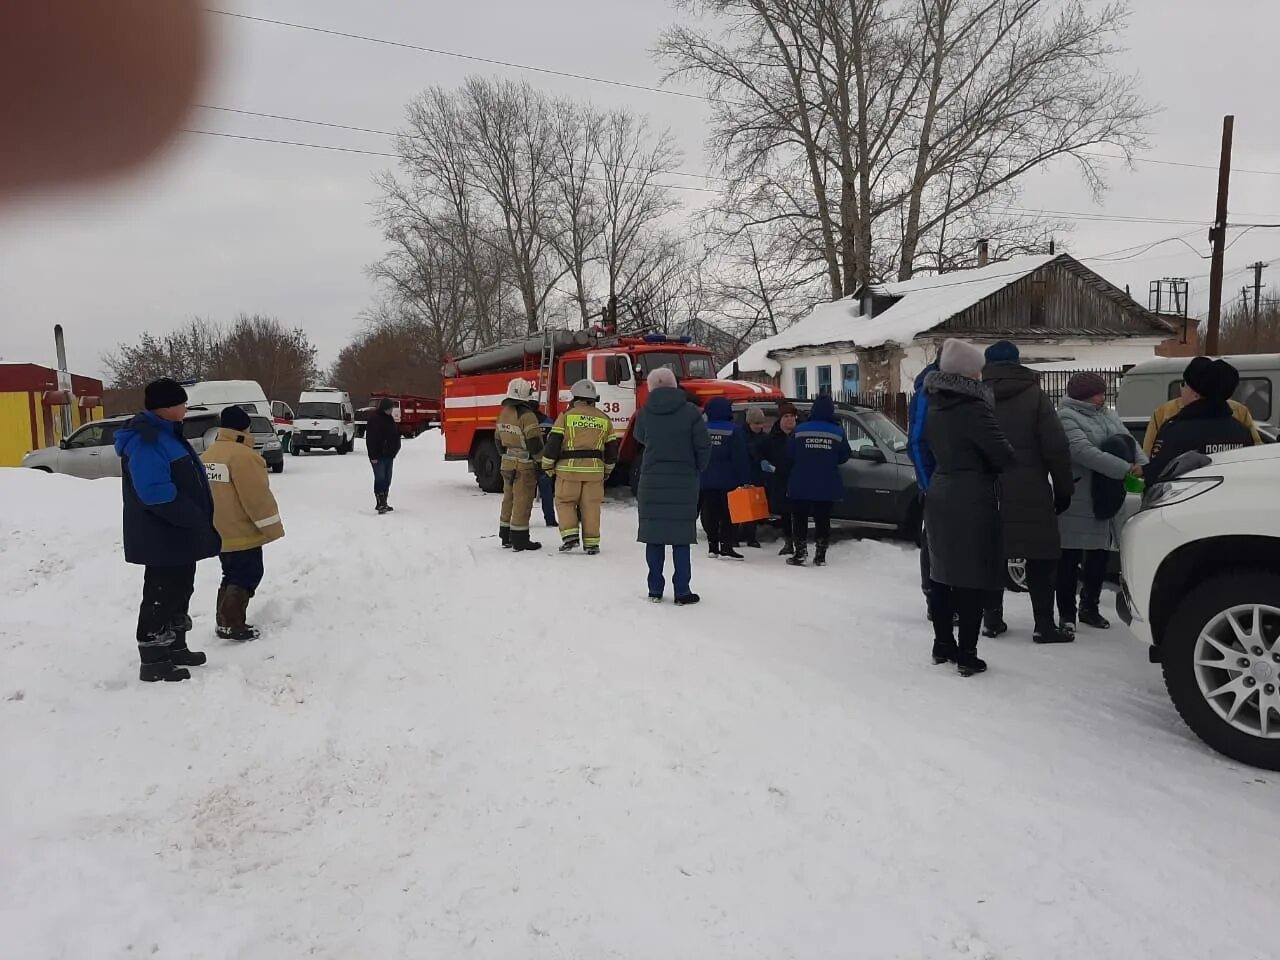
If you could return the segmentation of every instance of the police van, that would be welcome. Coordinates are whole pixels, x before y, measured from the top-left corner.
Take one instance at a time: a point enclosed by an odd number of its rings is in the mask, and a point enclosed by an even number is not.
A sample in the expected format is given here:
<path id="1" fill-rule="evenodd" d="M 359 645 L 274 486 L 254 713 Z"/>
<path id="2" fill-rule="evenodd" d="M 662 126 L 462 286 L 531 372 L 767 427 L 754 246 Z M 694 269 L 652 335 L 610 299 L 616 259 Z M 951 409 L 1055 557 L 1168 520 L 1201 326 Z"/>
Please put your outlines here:
<path id="1" fill-rule="evenodd" d="M 1180 395 L 1183 373 L 1191 358 L 1158 358 L 1140 363 L 1128 369 L 1122 378 L 1118 393 L 1117 410 L 1121 418 L 1149 418 L 1158 406 Z M 1239 371 L 1240 381 L 1232 399 L 1244 405 L 1258 424 L 1280 425 L 1280 412 L 1275 401 L 1275 387 L 1280 381 L 1280 354 L 1259 354 L 1222 357 Z"/>

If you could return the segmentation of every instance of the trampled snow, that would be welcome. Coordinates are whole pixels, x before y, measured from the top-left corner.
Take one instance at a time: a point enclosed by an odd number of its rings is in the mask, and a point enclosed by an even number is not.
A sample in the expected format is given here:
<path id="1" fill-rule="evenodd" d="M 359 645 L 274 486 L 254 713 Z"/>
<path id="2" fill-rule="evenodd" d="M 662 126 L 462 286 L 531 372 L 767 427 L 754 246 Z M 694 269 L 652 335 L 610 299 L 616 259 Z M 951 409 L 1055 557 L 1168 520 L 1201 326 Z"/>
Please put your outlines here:
<path id="1" fill-rule="evenodd" d="M 0 470 L 0 795 L 0 956 L 12 960 L 142 957 L 256 960 L 434 958 L 995 958 L 1019 960 L 1276 956 L 1280 796 L 1273 776 L 1220 759 L 1181 725 L 1143 648 L 1120 626 L 1065 647 L 1034 648 L 1025 598 L 1009 598 L 1010 635 L 981 645 L 992 671 L 969 681 L 930 663 L 914 550 L 896 542 L 840 538 L 825 569 L 792 570 L 768 548 L 735 565 L 694 558 L 699 608 L 647 604 L 632 503 L 619 497 L 606 503 L 602 556 L 512 555 L 497 546 L 497 498 L 480 494 L 462 464 L 443 464 L 437 433 L 407 443 L 396 468 L 392 516 L 374 516 L 368 465 L 360 455 L 289 458 L 285 475 L 273 477 L 288 536 L 267 548 L 267 578 L 250 611 L 265 637 L 237 647 L 211 637 L 217 562 L 201 565 L 191 642 L 211 657 L 186 684 L 139 684 L 132 633 L 142 572 L 121 561 L 118 484 Z"/>

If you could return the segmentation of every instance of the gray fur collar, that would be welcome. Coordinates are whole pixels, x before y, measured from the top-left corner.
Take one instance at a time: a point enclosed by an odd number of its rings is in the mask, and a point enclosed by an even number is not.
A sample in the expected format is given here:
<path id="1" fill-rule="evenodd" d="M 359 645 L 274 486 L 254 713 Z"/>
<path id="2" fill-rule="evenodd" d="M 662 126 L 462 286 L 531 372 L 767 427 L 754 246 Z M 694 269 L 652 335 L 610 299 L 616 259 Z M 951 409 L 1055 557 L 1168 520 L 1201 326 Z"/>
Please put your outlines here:
<path id="1" fill-rule="evenodd" d="M 926 376 L 924 387 L 928 393 L 948 392 L 981 400 L 989 405 L 994 406 L 994 396 L 990 387 L 979 381 L 958 374 L 936 371 Z"/>

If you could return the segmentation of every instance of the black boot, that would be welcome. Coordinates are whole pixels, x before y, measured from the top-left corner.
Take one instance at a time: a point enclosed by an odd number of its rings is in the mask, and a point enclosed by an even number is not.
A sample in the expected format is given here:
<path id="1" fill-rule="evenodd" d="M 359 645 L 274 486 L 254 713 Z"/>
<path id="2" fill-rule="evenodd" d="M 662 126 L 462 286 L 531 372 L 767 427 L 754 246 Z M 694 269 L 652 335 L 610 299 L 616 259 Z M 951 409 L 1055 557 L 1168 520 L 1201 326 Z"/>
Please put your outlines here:
<path id="1" fill-rule="evenodd" d="M 380 515 L 389 512 L 386 501 L 388 499 L 386 494 L 378 493 L 380 494 L 375 494 L 376 504 L 376 512 Z"/>
<path id="2" fill-rule="evenodd" d="M 510 529 L 508 526 L 500 526 L 500 531 L 499 536 L 501 544 L 504 549 L 508 549 L 512 548 Z"/>
<path id="3" fill-rule="evenodd" d="M 172 632 L 175 640 L 168 647 L 169 658 L 173 664 L 181 667 L 206 665 L 207 657 L 205 653 L 188 649 L 186 637 L 189 630 L 180 626 L 174 628 Z M 182 622 L 190 624 L 189 618 L 184 617 Z"/>
<path id="4" fill-rule="evenodd" d="M 1079 622 L 1096 629 L 1109 629 L 1111 625 L 1109 621 L 1101 614 L 1099 608 L 1095 605 L 1089 605 L 1087 606 L 1082 604 L 1079 610 L 1078 618 Z"/>
<path id="5" fill-rule="evenodd" d="M 814 566 L 824 566 L 826 562 L 828 543 L 826 540 L 820 540 L 816 542 L 814 558 Z"/>
<path id="6" fill-rule="evenodd" d="M 804 566 L 807 560 L 808 553 L 807 544 L 803 542 L 800 542 L 795 545 L 794 554 L 786 561 L 788 565 L 799 566 Z"/>
<path id="7" fill-rule="evenodd" d="M 739 553 L 732 544 L 727 546 L 722 546 L 719 554 L 720 558 L 737 561 L 741 561 L 745 560 L 745 556 Z"/>
<path id="8" fill-rule="evenodd" d="M 155 682 L 159 681 L 176 682 L 190 679 L 190 670 L 175 665 L 169 657 L 169 646 L 161 642 L 162 637 L 157 636 L 147 644 L 139 644 L 140 667 L 139 678 L 141 682 Z"/>
<path id="9" fill-rule="evenodd" d="M 720 555 L 720 546 L 718 542 L 714 541 L 708 541 L 708 558 L 718 558 Z"/>
<path id="10" fill-rule="evenodd" d="M 693 592 L 677 597 L 673 600 L 676 606 L 692 605 L 700 603 L 700 596 Z"/>
<path id="11" fill-rule="evenodd" d="M 564 553 L 572 551 L 578 548 L 580 544 L 579 535 L 571 535 L 564 538 L 560 547 L 560 552 Z"/>
<path id="12" fill-rule="evenodd" d="M 532 540 L 528 530 L 516 531 L 518 530 L 511 530 L 511 544 L 514 551 L 519 552 L 536 551 L 542 549 L 542 543 Z"/>
<path id="13" fill-rule="evenodd" d="M 987 663 L 976 656 L 976 651 L 959 650 L 955 661 L 957 665 L 959 676 L 968 677 L 987 671 Z"/>
<path id="14" fill-rule="evenodd" d="M 1000 607 L 984 611 L 983 620 L 982 636 L 989 638 L 995 638 L 1007 632 L 1009 628 L 1003 617 L 1003 612 Z"/>
<path id="15" fill-rule="evenodd" d="M 941 640 L 935 639 L 932 650 L 932 655 L 933 663 L 937 665 L 956 661 L 958 655 L 958 651 L 954 640 Z"/>
<path id="16" fill-rule="evenodd" d="M 779 551 L 779 556 L 790 556 L 794 554 L 795 550 L 795 545 L 793 540 L 789 535 L 785 540 L 783 547 Z"/>
<path id="17" fill-rule="evenodd" d="M 1033 642 L 1039 644 L 1057 644 L 1074 642 L 1074 632 L 1067 632 L 1060 629 L 1051 621 L 1042 625 L 1038 625 L 1034 628 L 1033 637 Z"/>

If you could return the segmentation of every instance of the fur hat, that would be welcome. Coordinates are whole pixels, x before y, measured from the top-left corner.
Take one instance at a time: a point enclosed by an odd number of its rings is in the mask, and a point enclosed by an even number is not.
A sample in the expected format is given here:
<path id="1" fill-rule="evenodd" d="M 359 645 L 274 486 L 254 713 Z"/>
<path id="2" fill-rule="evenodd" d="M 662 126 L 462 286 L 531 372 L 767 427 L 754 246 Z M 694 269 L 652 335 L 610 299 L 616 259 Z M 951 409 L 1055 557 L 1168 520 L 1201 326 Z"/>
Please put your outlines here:
<path id="1" fill-rule="evenodd" d="M 798 409 L 794 404 L 789 401 L 784 401 L 778 404 L 777 418 L 780 419 L 787 415 L 798 417 L 799 413 Z"/>
<path id="2" fill-rule="evenodd" d="M 986 361 L 983 351 L 976 346 L 963 340 L 952 338 L 944 342 L 940 353 L 939 368 L 942 372 L 963 376 L 976 380 L 981 378 L 982 369 Z"/>
<path id="3" fill-rule="evenodd" d="M 756 407 L 752 407 L 747 410 L 745 419 L 748 424 L 763 424 L 767 421 L 763 409 Z"/>
<path id="4" fill-rule="evenodd" d="M 1086 401 L 1106 393 L 1106 383 L 1101 376 L 1093 372 L 1083 371 L 1073 375 L 1068 382 L 1067 389 L 1067 396 L 1078 401 Z"/>
<path id="5" fill-rule="evenodd" d="M 176 407 L 187 403 L 188 396 L 184 388 L 172 378 L 161 378 L 147 385 L 144 392 L 144 408 L 149 411 Z"/>
<path id="6" fill-rule="evenodd" d="M 986 363 L 1020 363 L 1020 352 L 1017 345 L 1008 340 L 1001 340 L 987 347 L 985 353 Z"/>
<path id="7" fill-rule="evenodd" d="M 1227 361 L 1220 359 L 1213 359 L 1208 365 L 1208 369 L 1202 377 L 1196 378 L 1203 381 L 1198 386 L 1188 381 L 1194 390 L 1203 397 L 1213 401 L 1224 402 L 1232 396 L 1239 384 L 1240 376 L 1236 368 Z"/>
<path id="8" fill-rule="evenodd" d="M 223 409 L 220 415 L 220 423 L 222 427 L 238 431 L 248 431 L 251 425 L 250 415 L 239 406 L 232 405 Z"/>
<path id="9" fill-rule="evenodd" d="M 668 367 L 663 366 L 657 368 L 650 372 L 647 378 L 647 385 L 650 390 L 654 390 L 664 388 L 673 388 L 677 387 L 677 380 L 674 372 Z"/>

